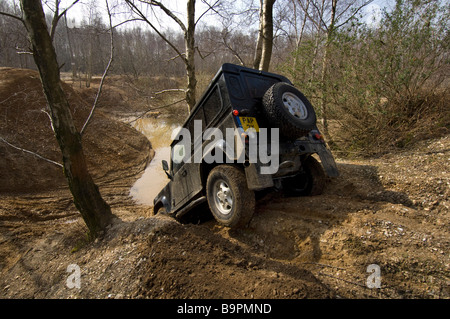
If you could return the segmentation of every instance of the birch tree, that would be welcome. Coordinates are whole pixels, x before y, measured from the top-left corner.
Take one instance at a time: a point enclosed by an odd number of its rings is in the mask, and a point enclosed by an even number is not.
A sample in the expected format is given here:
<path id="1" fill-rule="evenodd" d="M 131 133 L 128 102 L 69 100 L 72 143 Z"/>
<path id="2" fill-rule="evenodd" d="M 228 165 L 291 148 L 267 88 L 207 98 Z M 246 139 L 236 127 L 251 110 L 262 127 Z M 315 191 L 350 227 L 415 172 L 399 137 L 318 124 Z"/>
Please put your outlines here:
<path id="1" fill-rule="evenodd" d="M 258 35 L 257 43 L 255 51 L 255 57 L 253 67 L 263 71 L 268 71 L 272 54 L 273 42 L 273 7 L 276 0 L 260 0 L 259 30 Z"/>

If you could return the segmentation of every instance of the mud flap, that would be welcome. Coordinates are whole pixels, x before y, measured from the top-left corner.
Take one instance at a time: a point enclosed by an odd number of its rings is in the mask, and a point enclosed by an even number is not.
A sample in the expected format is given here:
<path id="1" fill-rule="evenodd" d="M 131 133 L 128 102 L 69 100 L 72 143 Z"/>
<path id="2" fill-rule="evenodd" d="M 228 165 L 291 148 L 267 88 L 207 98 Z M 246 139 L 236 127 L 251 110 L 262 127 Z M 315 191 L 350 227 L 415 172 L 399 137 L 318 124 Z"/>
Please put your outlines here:
<path id="1" fill-rule="evenodd" d="M 274 181 L 273 183 L 272 175 L 268 174 L 259 174 L 259 168 L 256 164 L 252 163 L 249 166 L 245 167 L 245 171 L 247 182 L 248 188 L 251 190 L 260 190 L 274 186 Z"/>
<path id="2" fill-rule="evenodd" d="M 328 148 L 324 147 L 323 147 L 316 153 L 319 155 L 322 165 L 325 170 L 326 174 L 330 177 L 337 177 L 339 176 L 339 172 L 335 161 L 333 156 Z"/>

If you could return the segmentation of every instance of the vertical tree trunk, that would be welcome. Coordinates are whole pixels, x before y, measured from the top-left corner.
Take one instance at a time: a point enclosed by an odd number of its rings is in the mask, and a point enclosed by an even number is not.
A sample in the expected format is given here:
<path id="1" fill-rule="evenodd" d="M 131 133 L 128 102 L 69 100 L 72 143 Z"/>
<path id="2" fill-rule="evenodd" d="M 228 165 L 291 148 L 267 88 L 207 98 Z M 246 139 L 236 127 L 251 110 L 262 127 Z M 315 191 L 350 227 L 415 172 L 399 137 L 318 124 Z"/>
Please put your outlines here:
<path id="1" fill-rule="evenodd" d="M 185 41 L 186 59 L 186 63 L 187 81 L 188 79 L 186 94 L 186 101 L 188 105 L 190 111 L 194 108 L 196 101 L 196 83 L 197 85 L 195 66 L 195 0 L 189 0 L 187 3 L 187 27 L 184 35 Z"/>
<path id="2" fill-rule="evenodd" d="M 304 10 L 304 15 L 301 28 L 300 33 L 297 38 L 296 43 L 296 51 L 298 52 L 299 49 L 302 43 L 304 32 L 304 30 L 306 26 L 307 17 L 307 12 L 309 8 L 310 2 L 310 0 L 308 0 L 306 6 Z M 298 64 L 298 55 L 297 53 L 294 57 L 293 66 L 293 70 L 296 70 L 296 68 Z M 294 1 L 294 9 L 295 7 L 295 0 Z"/>
<path id="3" fill-rule="evenodd" d="M 88 39 L 89 43 L 88 48 L 87 65 L 86 76 L 86 82 L 85 84 L 87 88 L 90 88 L 91 83 L 92 79 L 92 75 L 93 55 L 93 31 L 91 26 L 89 26 L 88 29 Z"/>
<path id="4" fill-rule="evenodd" d="M 66 33 L 68 44 L 70 57 L 72 72 L 72 82 L 74 82 L 77 76 L 76 67 L 75 58 L 73 50 L 71 38 L 70 33 L 70 29 L 67 22 L 67 18 L 66 14 L 64 14 L 64 18 Z"/>
<path id="5" fill-rule="evenodd" d="M 64 173 L 66 177 L 77 208 L 80 212 L 89 230 L 91 238 L 97 236 L 99 231 L 104 229 L 110 222 L 113 216 L 109 206 L 102 198 L 98 189 L 88 171 L 81 143 L 81 137 L 75 127 L 66 97 L 61 86 L 59 68 L 55 51 L 50 36 L 48 32 L 42 5 L 40 0 L 21 0 L 21 4 L 25 23 L 32 46 L 34 59 L 39 70 L 41 81 L 50 111 L 54 132 L 62 153 Z"/>
<path id="6" fill-rule="evenodd" d="M 273 6 L 276 0 L 264 0 L 263 5 L 262 20 L 263 18 L 262 29 L 262 33 L 263 37 L 262 44 L 261 60 L 259 65 L 259 69 L 263 71 L 268 71 L 269 69 L 272 52 L 273 42 Z"/>
<path id="7" fill-rule="evenodd" d="M 332 0 L 331 17 L 329 26 L 327 30 L 326 41 L 322 63 L 321 83 L 322 97 L 321 107 L 322 113 L 322 118 L 323 132 L 327 138 L 330 144 L 332 144 L 332 138 L 329 132 L 328 119 L 328 103 L 327 88 L 325 84 L 329 65 L 329 54 L 330 46 L 335 29 L 335 22 L 337 3 L 338 0 Z"/>
<path id="8" fill-rule="evenodd" d="M 258 69 L 259 67 L 262 55 L 262 51 L 263 33 L 263 0 L 260 0 L 259 22 L 259 25 L 257 42 L 256 46 L 254 59 L 253 66 L 254 69 Z"/>

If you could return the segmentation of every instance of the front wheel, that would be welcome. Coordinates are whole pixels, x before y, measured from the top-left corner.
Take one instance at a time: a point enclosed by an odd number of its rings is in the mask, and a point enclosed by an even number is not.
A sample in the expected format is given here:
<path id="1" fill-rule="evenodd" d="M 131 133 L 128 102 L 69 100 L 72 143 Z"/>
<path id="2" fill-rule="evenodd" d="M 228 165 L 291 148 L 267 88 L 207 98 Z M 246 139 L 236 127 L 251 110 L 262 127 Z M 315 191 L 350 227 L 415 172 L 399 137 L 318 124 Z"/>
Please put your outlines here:
<path id="1" fill-rule="evenodd" d="M 225 226 L 233 228 L 237 228 L 246 226 L 252 218 L 255 207 L 255 196 L 254 192 L 248 189 L 245 172 L 238 167 L 230 165 L 221 165 L 214 168 L 210 173 L 207 179 L 207 185 L 206 185 L 208 205 L 216 221 Z"/>

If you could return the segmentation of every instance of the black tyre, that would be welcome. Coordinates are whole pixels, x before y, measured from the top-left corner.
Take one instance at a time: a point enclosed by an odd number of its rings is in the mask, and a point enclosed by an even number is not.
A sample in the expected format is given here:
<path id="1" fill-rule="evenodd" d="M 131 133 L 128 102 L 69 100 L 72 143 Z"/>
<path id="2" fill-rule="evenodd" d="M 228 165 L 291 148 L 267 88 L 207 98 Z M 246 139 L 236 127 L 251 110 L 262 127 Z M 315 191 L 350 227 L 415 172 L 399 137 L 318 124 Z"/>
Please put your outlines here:
<path id="1" fill-rule="evenodd" d="M 313 196 L 322 194 L 325 187 L 326 180 L 326 176 L 323 169 L 321 165 L 315 158 L 310 156 L 304 161 L 303 166 L 303 172 L 296 175 L 292 177 L 286 178 L 282 181 L 282 184 L 284 193 L 290 196 Z"/>
<path id="2" fill-rule="evenodd" d="M 167 215 L 167 212 L 164 206 L 159 208 L 157 209 L 159 210 L 157 210 L 155 215 Z"/>
<path id="3" fill-rule="evenodd" d="M 210 173 L 207 179 L 207 199 L 209 207 L 216 221 L 222 225 L 233 228 L 237 228 L 244 227 L 248 224 L 252 217 L 255 209 L 255 196 L 254 192 L 248 189 L 244 171 L 238 167 L 230 165 L 221 165 L 214 168 Z"/>
<path id="4" fill-rule="evenodd" d="M 316 120 L 316 114 L 308 99 L 297 89 L 288 83 L 280 82 L 275 84 L 268 89 L 263 97 L 263 105 L 264 111 L 268 120 L 274 127 L 278 127 L 282 136 L 294 140 L 300 137 L 307 135 L 311 130 L 315 128 Z"/>

